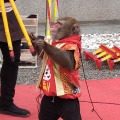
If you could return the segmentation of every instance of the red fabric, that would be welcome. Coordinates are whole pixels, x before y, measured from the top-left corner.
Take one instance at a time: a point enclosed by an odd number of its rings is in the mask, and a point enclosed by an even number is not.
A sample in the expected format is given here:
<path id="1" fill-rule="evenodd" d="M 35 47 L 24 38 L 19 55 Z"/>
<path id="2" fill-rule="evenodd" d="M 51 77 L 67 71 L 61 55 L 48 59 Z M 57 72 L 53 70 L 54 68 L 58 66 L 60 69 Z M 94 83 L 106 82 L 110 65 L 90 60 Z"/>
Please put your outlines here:
<path id="1" fill-rule="evenodd" d="M 76 44 L 77 44 L 80 50 L 81 48 L 81 36 L 77 35 L 76 36 L 72 36 L 64 39 L 58 40 L 60 41 L 53 41 L 53 43 L 52 43 L 54 46 L 59 43 L 67 43 L 71 44 L 69 43 Z"/>
<path id="2" fill-rule="evenodd" d="M 68 99 L 73 99 L 77 98 L 81 96 L 81 92 L 80 81 L 80 77 L 78 69 L 77 71 L 76 69 L 71 72 L 68 71 L 68 70 L 61 68 L 61 70 L 60 71 L 66 75 L 69 79 L 70 82 L 73 83 L 74 86 L 79 87 L 79 92 L 75 94 L 66 94 L 62 96 L 60 96 L 61 98 Z M 64 85 L 63 85 L 66 92 L 67 90 L 67 88 L 66 90 Z M 63 84 L 64 84 L 64 83 L 63 82 Z"/>
<path id="3" fill-rule="evenodd" d="M 44 73 L 43 78 L 41 81 L 40 85 L 40 89 L 42 89 L 42 91 L 43 91 L 45 95 L 50 96 L 56 96 L 56 87 L 55 82 L 53 69 L 52 64 L 53 66 L 52 61 L 53 60 L 49 59 L 47 61 L 47 65 Z M 48 77 L 49 75 L 49 79 Z"/>
<path id="4" fill-rule="evenodd" d="M 54 65 L 53 61 L 49 58 L 48 58 L 45 71 L 42 79 L 40 85 L 40 89 L 42 89 L 45 95 L 50 96 L 57 96 L 57 95 L 62 98 L 67 99 L 74 99 L 80 96 L 81 95 L 80 82 L 80 76 L 78 71 L 80 58 L 80 53 L 79 49 L 81 49 L 81 41 L 80 43 L 81 37 L 79 36 L 74 36 L 67 38 L 57 41 L 53 41 L 52 45 L 54 46 L 59 45 L 62 47 L 59 49 L 68 50 L 74 50 L 74 57 L 76 62 L 75 69 L 71 72 L 66 69 L 60 67 L 60 69 L 57 69 Z M 56 85 L 57 84 L 55 78 L 59 77 L 57 76 L 60 76 L 60 80 L 62 84 L 63 88 L 63 94 L 58 90 L 57 91 Z M 62 95 L 58 95 L 59 92 Z M 56 72 L 57 70 L 57 75 L 56 76 Z M 55 69 L 56 69 L 56 71 L 54 71 Z M 65 44 L 62 44 L 63 43 Z M 58 79 L 59 81 L 59 78 Z M 61 88 L 62 90 L 62 87 Z"/>

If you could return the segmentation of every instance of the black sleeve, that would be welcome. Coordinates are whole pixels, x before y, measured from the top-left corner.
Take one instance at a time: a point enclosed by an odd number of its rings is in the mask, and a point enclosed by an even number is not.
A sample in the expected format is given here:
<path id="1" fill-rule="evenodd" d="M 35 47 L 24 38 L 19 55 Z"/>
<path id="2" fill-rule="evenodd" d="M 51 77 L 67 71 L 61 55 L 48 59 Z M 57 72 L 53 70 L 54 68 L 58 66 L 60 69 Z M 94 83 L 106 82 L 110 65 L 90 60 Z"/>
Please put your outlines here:
<path id="1" fill-rule="evenodd" d="M 8 0 L 4 0 L 5 3 L 10 1 Z M 15 1 L 17 0 L 13 0 Z"/>

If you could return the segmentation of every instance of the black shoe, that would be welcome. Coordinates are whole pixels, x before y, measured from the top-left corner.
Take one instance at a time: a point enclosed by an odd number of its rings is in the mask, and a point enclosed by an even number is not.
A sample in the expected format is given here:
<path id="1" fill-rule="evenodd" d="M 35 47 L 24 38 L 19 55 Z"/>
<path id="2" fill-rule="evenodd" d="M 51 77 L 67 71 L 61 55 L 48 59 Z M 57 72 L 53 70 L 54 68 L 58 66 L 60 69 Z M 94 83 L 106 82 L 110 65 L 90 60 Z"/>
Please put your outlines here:
<path id="1" fill-rule="evenodd" d="M 12 106 L 6 108 L 4 107 L 0 107 L 0 113 L 10 115 L 21 117 L 26 117 L 30 116 L 30 112 L 29 111 L 18 107 L 14 104 L 10 105 Z"/>

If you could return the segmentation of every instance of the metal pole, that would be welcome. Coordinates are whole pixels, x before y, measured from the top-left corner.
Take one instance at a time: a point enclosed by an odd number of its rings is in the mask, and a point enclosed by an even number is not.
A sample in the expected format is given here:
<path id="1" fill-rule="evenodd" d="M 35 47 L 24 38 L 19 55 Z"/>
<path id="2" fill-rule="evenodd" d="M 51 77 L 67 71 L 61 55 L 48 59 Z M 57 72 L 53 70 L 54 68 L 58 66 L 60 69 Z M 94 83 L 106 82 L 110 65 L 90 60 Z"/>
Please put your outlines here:
<path id="1" fill-rule="evenodd" d="M 0 0 L 2 13 L 3 22 L 5 30 L 5 33 L 7 40 L 9 51 L 10 56 L 12 61 L 14 61 L 14 53 L 13 49 L 12 42 L 10 34 L 9 25 L 8 27 L 8 22 L 7 18 L 6 11 L 4 3 L 4 0 Z"/>
<path id="2" fill-rule="evenodd" d="M 20 15 L 15 4 L 14 0 L 9 0 L 13 9 L 14 12 L 19 24 L 21 29 L 23 33 L 27 43 L 31 52 L 34 57 L 35 55 L 35 51 L 33 46 L 32 45 L 30 38 L 26 29 Z"/>

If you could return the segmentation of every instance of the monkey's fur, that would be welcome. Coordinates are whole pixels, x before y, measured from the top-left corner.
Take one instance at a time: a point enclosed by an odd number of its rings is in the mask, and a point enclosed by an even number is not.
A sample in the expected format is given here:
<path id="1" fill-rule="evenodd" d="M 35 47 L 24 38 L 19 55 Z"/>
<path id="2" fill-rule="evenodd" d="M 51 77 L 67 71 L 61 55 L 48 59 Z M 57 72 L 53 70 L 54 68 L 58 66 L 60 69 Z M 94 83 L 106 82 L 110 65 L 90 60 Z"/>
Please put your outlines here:
<path id="1" fill-rule="evenodd" d="M 50 58 L 62 67 L 68 69 L 70 71 L 74 70 L 75 66 L 74 51 L 70 50 L 72 51 L 61 50 L 47 43 L 43 40 L 39 39 L 36 38 L 32 32 L 31 34 L 29 34 L 31 39 L 37 55 L 39 56 L 42 50 L 44 50 Z M 61 40 L 61 39 L 69 37 L 75 35 L 79 35 L 80 29 L 78 22 L 74 18 L 68 17 L 64 17 L 66 18 L 61 18 L 57 20 L 59 21 L 57 22 L 62 23 L 61 27 L 57 29 L 57 31 L 53 34 L 51 36 L 54 42 L 55 39 L 56 40 Z M 40 57 L 42 57 L 43 54 L 42 53 Z"/>

